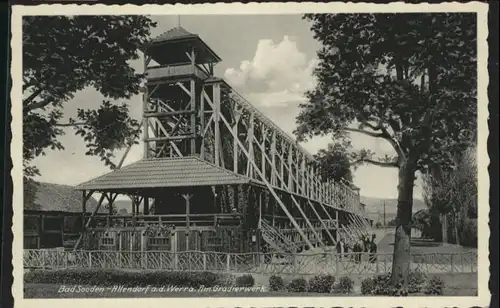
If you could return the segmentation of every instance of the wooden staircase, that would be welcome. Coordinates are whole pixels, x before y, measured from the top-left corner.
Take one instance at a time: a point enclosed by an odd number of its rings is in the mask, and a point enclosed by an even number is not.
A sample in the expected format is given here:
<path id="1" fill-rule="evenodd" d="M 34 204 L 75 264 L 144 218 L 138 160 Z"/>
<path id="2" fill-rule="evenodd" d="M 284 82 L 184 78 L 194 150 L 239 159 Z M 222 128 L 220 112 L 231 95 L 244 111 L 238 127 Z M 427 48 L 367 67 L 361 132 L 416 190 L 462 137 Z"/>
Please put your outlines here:
<path id="1" fill-rule="evenodd" d="M 297 245 L 280 232 L 278 229 L 269 224 L 266 220 L 262 219 L 260 222 L 260 227 L 262 238 L 271 248 L 273 250 L 280 253 L 293 253 L 297 251 Z"/>

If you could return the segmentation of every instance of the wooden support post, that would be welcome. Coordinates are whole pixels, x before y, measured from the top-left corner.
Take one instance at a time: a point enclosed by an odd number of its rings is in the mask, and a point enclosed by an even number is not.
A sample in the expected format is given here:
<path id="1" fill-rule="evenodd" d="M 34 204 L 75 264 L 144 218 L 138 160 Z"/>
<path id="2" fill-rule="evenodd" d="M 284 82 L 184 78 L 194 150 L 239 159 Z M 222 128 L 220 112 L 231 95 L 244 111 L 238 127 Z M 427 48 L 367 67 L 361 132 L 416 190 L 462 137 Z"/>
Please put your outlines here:
<path id="1" fill-rule="evenodd" d="M 191 111 L 190 126 L 191 126 L 190 130 L 192 135 L 196 136 L 196 84 L 194 79 L 190 79 L 190 91 Z M 196 138 L 197 137 L 193 137 L 190 142 L 191 154 L 193 157 L 196 153 Z M 195 68 L 196 70 L 196 56 L 194 48 L 192 48 L 191 53 L 191 65 L 194 71 Z"/>
<path id="2" fill-rule="evenodd" d="M 292 144 L 289 145 L 288 162 L 288 190 L 291 192 L 293 192 L 293 185 L 292 187 L 293 181 L 293 148 Z"/>
<path id="3" fill-rule="evenodd" d="M 273 186 L 277 186 L 276 175 L 276 150 L 277 152 L 276 145 L 276 131 L 273 131 L 272 133 L 271 148 L 271 156 L 272 154 L 271 161 L 272 166 L 271 171 L 271 183 Z"/>
<path id="4" fill-rule="evenodd" d="M 239 170 L 238 166 L 239 160 L 239 153 L 237 140 L 233 139 L 233 171 L 237 174 Z M 238 110 L 234 109 L 234 117 L 233 132 L 235 136 L 238 136 L 238 127 L 241 114 L 240 114 Z"/>
<path id="5" fill-rule="evenodd" d="M 149 197 L 145 196 L 143 200 L 143 214 L 145 215 L 149 215 Z"/>
<path id="6" fill-rule="evenodd" d="M 265 148 L 267 137 L 267 128 L 264 123 L 261 126 L 262 139 L 261 148 L 261 171 L 264 177 L 266 177 L 266 153 Z"/>
<path id="7" fill-rule="evenodd" d="M 82 193 L 82 232 L 85 232 L 85 223 L 86 209 L 87 195 L 85 190 L 83 190 Z"/>
<path id="8" fill-rule="evenodd" d="M 199 112 L 200 120 L 200 130 L 201 138 L 200 153 L 200 157 L 203 161 L 204 160 L 205 156 L 205 107 L 205 102 L 204 98 L 205 90 L 203 86 L 202 85 L 200 96 L 200 114 Z"/>
<path id="9" fill-rule="evenodd" d="M 264 179 L 263 183 L 265 184 L 271 194 L 272 194 L 276 201 L 302 237 L 305 241 L 308 246 L 312 249 L 314 248 L 312 244 L 297 223 L 284 204 L 278 196 L 275 191 L 271 184 L 267 181 L 258 168 L 255 162 L 251 157 L 249 151 L 248 152 L 238 138 L 238 144 L 250 163 L 251 163 L 260 177 Z M 230 126 L 226 119 L 222 116 L 221 119 L 229 129 Z M 238 137 L 233 135 L 233 139 Z M 231 134 L 234 133 L 230 130 Z"/>
<path id="10" fill-rule="evenodd" d="M 302 209 L 300 205 L 293 195 L 291 197 L 294 204 L 295 204 L 305 221 L 305 225 L 309 227 L 310 228 L 310 232 L 308 232 L 309 234 L 312 233 L 318 240 L 319 244 L 321 244 L 321 246 L 325 247 L 325 245 L 322 240 L 320 236 L 316 231 L 313 225 L 310 221 L 307 216 Z"/>
<path id="11" fill-rule="evenodd" d="M 252 163 L 254 159 L 254 151 L 253 147 L 254 139 L 254 126 L 255 122 L 254 118 L 254 114 L 252 111 L 249 121 L 250 121 L 249 125 L 249 129 L 247 133 L 248 134 L 247 139 L 249 156 L 247 166 L 247 176 L 253 179 L 254 177 L 253 165 Z"/>
<path id="12" fill-rule="evenodd" d="M 307 201 L 309 205 L 317 217 L 318 217 L 319 221 L 332 241 L 333 244 L 336 244 L 336 242 L 333 236 L 330 232 L 328 227 L 326 225 L 321 217 L 315 208 L 313 203 L 308 199 L 307 200 Z"/>
<path id="13" fill-rule="evenodd" d="M 184 194 L 182 195 L 185 200 L 186 212 L 186 232 L 185 236 L 186 240 L 186 251 L 189 251 L 190 249 L 190 200 L 192 196 L 192 194 Z"/>
<path id="14" fill-rule="evenodd" d="M 280 173 L 279 173 L 281 180 L 281 188 L 285 188 L 286 187 L 286 183 L 284 181 L 284 168 L 285 160 L 284 162 L 285 150 L 286 143 L 283 141 L 281 143 L 281 153 L 279 153 L 280 155 Z"/>
<path id="15" fill-rule="evenodd" d="M 143 143 L 144 141 L 143 158 L 145 159 L 149 158 L 149 144 L 147 140 L 149 139 L 149 120 L 147 117 L 143 117 L 142 127 L 144 131 L 143 132 Z M 149 99 L 148 89 L 147 85 L 144 86 L 143 99 L 143 113 L 147 113 L 148 111 Z M 144 60 L 143 64 L 145 73 L 147 71 L 148 61 L 148 57 L 145 53 L 144 56 Z"/>
<path id="16" fill-rule="evenodd" d="M 220 133 L 220 85 L 216 83 L 216 84 L 213 85 L 213 99 L 214 111 L 213 109 L 214 115 L 214 162 L 216 166 L 220 166 L 220 138 L 221 140 Z"/>

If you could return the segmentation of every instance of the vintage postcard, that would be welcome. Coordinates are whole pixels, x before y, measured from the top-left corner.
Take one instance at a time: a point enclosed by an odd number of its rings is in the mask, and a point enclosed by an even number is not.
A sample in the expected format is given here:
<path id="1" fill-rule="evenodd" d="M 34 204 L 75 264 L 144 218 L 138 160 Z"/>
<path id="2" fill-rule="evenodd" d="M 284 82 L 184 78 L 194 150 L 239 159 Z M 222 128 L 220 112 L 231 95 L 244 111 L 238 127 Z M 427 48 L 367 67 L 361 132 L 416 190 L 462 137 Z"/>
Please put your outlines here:
<path id="1" fill-rule="evenodd" d="M 14 205 L 13 230 L 14 295 L 16 307 L 86 307 L 97 304 L 104 307 L 270 307 L 274 306 L 343 307 L 468 307 L 489 305 L 488 156 L 486 142 L 488 136 L 487 3 L 405 4 L 289 3 L 178 5 L 64 5 L 12 6 L 12 145 Z"/>

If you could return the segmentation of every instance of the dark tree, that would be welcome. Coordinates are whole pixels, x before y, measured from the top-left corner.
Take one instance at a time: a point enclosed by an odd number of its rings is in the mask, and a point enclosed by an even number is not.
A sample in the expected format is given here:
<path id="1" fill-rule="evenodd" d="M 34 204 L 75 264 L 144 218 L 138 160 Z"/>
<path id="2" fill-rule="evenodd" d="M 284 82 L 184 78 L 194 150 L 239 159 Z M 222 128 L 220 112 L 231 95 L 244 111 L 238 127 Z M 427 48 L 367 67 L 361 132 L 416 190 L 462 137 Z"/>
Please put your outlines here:
<path id="1" fill-rule="evenodd" d="M 448 13 L 420 14 L 309 14 L 304 18 L 312 22 L 313 35 L 323 46 L 318 52 L 319 64 L 315 72 L 318 81 L 315 89 L 307 93 L 308 102 L 303 105 L 298 120 L 299 126 L 296 133 L 301 138 L 322 134 L 331 134 L 338 138 L 347 138 L 349 132 L 359 133 L 388 142 L 394 150 L 394 156 L 378 157 L 368 148 L 354 154 L 352 163 L 370 163 L 378 166 L 398 169 L 398 203 L 392 275 L 394 284 L 402 279 L 407 283 L 410 261 L 410 244 L 413 192 L 416 171 L 426 173 L 434 164 L 446 169 L 453 164 L 451 154 L 464 149 L 476 133 L 477 88 L 476 59 L 476 15 L 471 13 Z"/>
<path id="2" fill-rule="evenodd" d="M 350 167 L 350 162 L 348 154 L 346 147 L 338 143 L 333 144 L 329 144 L 327 149 L 321 149 L 314 157 L 319 166 L 319 169 L 323 180 L 333 180 L 338 182 L 342 180 L 352 182 L 352 173 Z"/>
<path id="3" fill-rule="evenodd" d="M 105 164 L 113 168 L 113 151 L 124 147 L 135 141 L 140 131 L 139 122 L 129 116 L 128 105 L 121 103 L 115 104 L 110 101 L 129 98 L 139 93 L 143 75 L 137 74 L 128 62 L 139 58 L 138 48 L 149 40 L 150 29 L 156 25 L 146 16 L 116 16 L 29 16 L 23 18 L 23 158 L 25 177 L 30 177 L 39 173 L 36 166 L 32 166 L 31 161 L 39 155 L 44 155 L 47 149 L 65 149 L 57 137 L 64 135 L 63 127 L 74 127 L 76 134 L 82 136 L 87 146 L 87 155 L 98 155 Z M 80 106 L 75 118 L 71 118 L 67 123 L 62 123 L 64 104 L 73 98 L 77 92 L 91 86 L 99 91 L 106 99 L 97 110 L 90 110 L 84 105 Z"/>

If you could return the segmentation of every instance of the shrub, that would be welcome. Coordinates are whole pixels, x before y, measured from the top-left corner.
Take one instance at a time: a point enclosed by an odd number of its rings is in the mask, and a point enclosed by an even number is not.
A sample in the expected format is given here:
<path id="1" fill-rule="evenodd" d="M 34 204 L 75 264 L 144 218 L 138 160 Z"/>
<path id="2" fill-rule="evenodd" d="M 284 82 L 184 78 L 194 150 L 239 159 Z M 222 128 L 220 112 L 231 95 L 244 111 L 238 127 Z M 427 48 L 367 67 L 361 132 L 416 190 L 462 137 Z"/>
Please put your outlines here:
<path id="1" fill-rule="evenodd" d="M 417 293 L 421 292 L 422 288 L 425 283 L 426 279 L 427 278 L 425 274 L 418 270 L 409 273 L 408 282 L 408 293 L 411 294 Z"/>
<path id="2" fill-rule="evenodd" d="M 353 284 L 354 284 L 352 279 L 346 276 L 344 276 L 340 278 L 338 285 L 335 286 L 335 291 L 338 292 L 345 294 L 352 292 L 353 288 Z"/>
<path id="3" fill-rule="evenodd" d="M 163 271 L 151 272 L 129 272 L 116 270 L 88 269 L 69 269 L 65 270 L 32 271 L 24 273 L 24 283 L 31 283 L 62 284 L 107 286 L 122 285 L 128 287 L 141 286 L 145 286 L 149 285 L 153 286 L 176 285 L 176 286 L 197 288 L 203 285 L 208 287 L 211 286 L 221 285 L 224 280 L 227 276 L 217 274 L 209 272 L 167 272 Z"/>
<path id="4" fill-rule="evenodd" d="M 421 292 L 423 286 L 426 280 L 425 274 L 419 271 L 413 271 L 409 273 L 408 282 L 408 288 L 405 288 L 402 280 L 394 285 L 392 284 L 391 273 L 376 276 L 372 278 L 362 282 L 361 290 L 363 294 L 381 295 L 390 296 L 407 296 L 408 294 L 412 294 Z"/>
<path id="5" fill-rule="evenodd" d="M 427 283 L 425 287 L 424 293 L 427 295 L 443 295 L 444 283 L 444 282 L 440 277 L 436 276 L 433 276 Z"/>
<path id="6" fill-rule="evenodd" d="M 331 289 L 335 282 L 335 277 L 331 275 L 321 275 L 313 277 L 309 281 L 309 287 L 308 291 L 318 293 L 330 293 Z"/>
<path id="7" fill-rule="evenodd" d="M 285 287 L 283 279 L 279 276 L 274 275 L 269 278 L 269 289 L 272 291 L 279 291 L 284 289 Z"/>
<path id="8" fill-rule="evenodd" d="M 303 278 L 299 278 L 291 281 L 287 286 L 287 291 L 290 292 L 307 292 L 308 287 L 307 285 L 307 281 Z"/>
<path id="9" fill-rule="evenodd" d="M 252 275 L 246 274 L 248 275 L 243 275 L 236 278 L 235 285 L 238 287 L 253 287 L 255 282 L 255 281 Z"/>
<path id="10" fill-rule="evenodd" d="M 373 291 L 375 288 L 375 279 L 371 277 L 362 280 L 361 285 L 361 293 L 364 295 L 371 295 Z"/>

